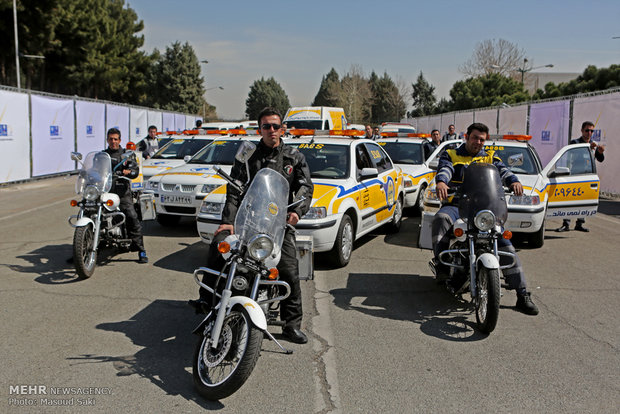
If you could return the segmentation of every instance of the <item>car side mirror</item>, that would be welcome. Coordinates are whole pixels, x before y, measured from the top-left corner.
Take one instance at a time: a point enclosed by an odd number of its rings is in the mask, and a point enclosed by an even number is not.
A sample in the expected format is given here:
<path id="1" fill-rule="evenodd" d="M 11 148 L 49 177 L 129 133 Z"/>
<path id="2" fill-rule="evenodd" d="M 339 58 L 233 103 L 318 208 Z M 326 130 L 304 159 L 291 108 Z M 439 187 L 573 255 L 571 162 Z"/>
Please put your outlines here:
<path id="1" fill-rule="evenodd" d="M 372 168 L 366 167 L 361 170 L 360 175 L 360 179 L 364 180 L 365 179 L 373 178 L 378 177 L 378 172 L 377 168 Z"/>
<path id="2" fill-rule="evenodd" d="M 240 146 L 235 156 L 236 160 L 244 164 L 252 155 L 256 149 L 256 145 L 249 141 L 243 141 Z"/>
<path id="3" fill-rule="evenodd" d="M 548 173 L 548 177 L 551 178 L 562 176 L 569 176 L 570 174 L 570 169 L 567 167 L 556 167 Z"/>
<path id="4" fill-rule="evenodd" d="M 438 166 L 439 160 L 435 158 L 434 160 L 430 161 L 428 165 L 430 169 L 435 170 L 439 169 L 438 168 Z"/>

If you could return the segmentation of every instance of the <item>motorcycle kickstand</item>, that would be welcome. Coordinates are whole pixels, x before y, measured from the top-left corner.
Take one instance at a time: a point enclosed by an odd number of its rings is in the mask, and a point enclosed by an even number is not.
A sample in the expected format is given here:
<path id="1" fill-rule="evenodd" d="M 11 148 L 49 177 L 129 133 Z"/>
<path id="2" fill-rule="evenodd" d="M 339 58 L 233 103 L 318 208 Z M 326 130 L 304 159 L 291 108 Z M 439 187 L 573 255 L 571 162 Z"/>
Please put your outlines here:
<path id="1" fill-rule="evenodd" d="M 293 354 L 293 350 L 288 349 L 283 347 L 268 330 L 265 330 L 264 332 L 269 338 L 271 340 L 286 354 L 288 355 Z"/>

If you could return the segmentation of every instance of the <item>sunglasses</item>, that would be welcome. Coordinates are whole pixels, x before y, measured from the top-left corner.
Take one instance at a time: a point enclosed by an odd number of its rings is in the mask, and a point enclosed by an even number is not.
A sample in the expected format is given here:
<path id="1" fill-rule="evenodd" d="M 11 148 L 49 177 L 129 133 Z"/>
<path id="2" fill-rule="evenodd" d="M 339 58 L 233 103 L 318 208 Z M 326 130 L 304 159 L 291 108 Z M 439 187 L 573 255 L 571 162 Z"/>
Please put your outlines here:
<path id="1" fill-rule="evenodd" d="M 594 131 L 594 129 L 585 129 L 584 131 L 586 132 L 593 133 Z"/>
<path id="2" fill-rule="evenodd" d="M 264 123 L 266 124 L 262 124 L 261 127 L 264 130 L 268 130 L 272 128 L 275 130 L 277 130 L 281 129 L 281 124 L 276 124 Z"/>

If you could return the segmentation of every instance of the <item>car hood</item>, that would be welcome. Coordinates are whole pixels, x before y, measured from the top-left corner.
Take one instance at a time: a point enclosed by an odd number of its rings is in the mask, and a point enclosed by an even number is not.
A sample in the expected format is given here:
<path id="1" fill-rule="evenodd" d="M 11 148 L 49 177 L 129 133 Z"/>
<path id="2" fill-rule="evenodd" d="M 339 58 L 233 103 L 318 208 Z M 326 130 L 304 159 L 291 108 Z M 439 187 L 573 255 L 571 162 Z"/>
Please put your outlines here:
<path id="1" fill-rule="evenodd" d="M 204 164 L 184 164 L 184 165 L 165 171 L 151 178 L 150 180 L 170 184 L 174 183 L 191 184 L 204 184 L 206 183 L 205 179 L 217 174 L 212 165 Z M 226 173 L 230 173 L 232 166 L 220 166 Z"/>
<path id="2" fill-rule="evenodd" d="M 163 159 L 150 159 L 142 162 L 143 175 L 152 176 L 171 169 L 183 165 L 185 162 L 181 159 L 171 159 L 167 160 Z"/>

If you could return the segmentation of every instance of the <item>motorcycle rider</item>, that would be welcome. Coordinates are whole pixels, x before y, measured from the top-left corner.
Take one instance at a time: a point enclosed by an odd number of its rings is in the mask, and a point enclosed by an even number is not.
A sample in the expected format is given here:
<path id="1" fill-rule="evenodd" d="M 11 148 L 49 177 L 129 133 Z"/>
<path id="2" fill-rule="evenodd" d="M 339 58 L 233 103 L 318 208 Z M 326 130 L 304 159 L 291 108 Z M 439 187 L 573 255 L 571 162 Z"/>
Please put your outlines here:
<path id="1" fill-rule="evenodd" d="M 120 210 L 124 213 L 126 222 L 125 223 L 128 235 L 132 239 L 132 243 L 130 247 L 130 251 L 138 251 L 138 263 L 148 263 L 148 258 L 144 246 L 140 222 L 134 206 L 131 190 L 131 183 L 127 180 L 116 178 L 122 176 L 132 179 L 137 177 L 139 173 L 139 166 L 134 156 L 123 161 L 123 165 L 117 166 L 122 160 L 122 155 L 126 150 L 120 146 L 121 138 L 121 132 L 116 128 L 110 128 L 107 132 L 107 138 L 108 148 L 104 151 L 110 155 L 113 170 L 115 175 L 111 191 L 119 196 L 120 200 Z"/>
<path id="2" fill-rule="evenodd" d="M 484 146 L 489 130 L 487 126 L 481 123 L 473 123 L 468 127 L 465 142 L 455 149 L 446 150 L 440 157 L 436 178 L 436 192 L 439 199 L 443 201 L 442 206 L 435 216 L 432 223 L 432 239 L 435 258 L 433 259 L 438 281 L 444 281 L 448 274 L 448 267 L 440 263 L 438 259 L 440 251 L 448 249 L 451 235 L 450 229 L 459 216 L 457 195 L 448 197 L 448 189 L 457 190 L 463 180 L 464 172 L 468 165 L 474 162 L 482 162 L 492 164 L 498 169 L 503 183 L 511 189 L 515 195 L 523 194 L 523 188 L 517 177 L 505 166 L 499 157 L 495 156 L 493 150 L 485 151 Z M 502 270 L 509 289 L 514 289 L 517 293 L 516 309 L 526 314 L 535 315 L 539 312 L 537 306 L 532 302 L 530 294 L 527 290 L 525 276 L 519 259 L 510 241 L 501 237 L 497 243 L 500 250 L 515 254 L 515 264 L 510 268 Z M 500 255 L 500 261 L 502 265 L 512 260 Z"/>
<path id="3" fill-rule="evenodd" d="M 262 110 L 258 117 L 259 123 L 259 131 L 262 136 L 253 155 L 248 160 L 251 180 L 261 168 L 270 168 L 282 174 L 289 183 L 289 204 L 303 196 L 305 200 L 288 211 L 287 224 L 295 226 L 301 217 L 309 210 L 312 198 L 313 188 L 309 168 L 303 154 L 293 147 L 285 145 L 281 139 L 283 133 L 282 116 L 276 108 L 267 107 Z M 287 226 L 281 252 L 281 259 L 277 266 L 281 280 L 287 282 L 291 288 L 291 295 L 280 303 L 280 318 L 284 323 L 282 334 L 292 342 L 303 344 L 307 342 L 307 336 L 300 330 L 302 318 L 302 301 L 294 232 Z M 213 269 L 222 268 L 223 260 L 217 249 L 218 244 L 227 236 L 235 231 L 233 224 L 242 197 L 230 184 L 227 188 L 226 202 L 222 214 L 222 222 L 215 232 L 209 251 L 208 266 Z M 229 176 L 243 183 L 247 182 L 246 166 L 236 160 Z M 200 309 L 205 300 L 210 304 L 210 293 L 201 288 L 199 300 L 189 302 L 191 306 Z"/>

